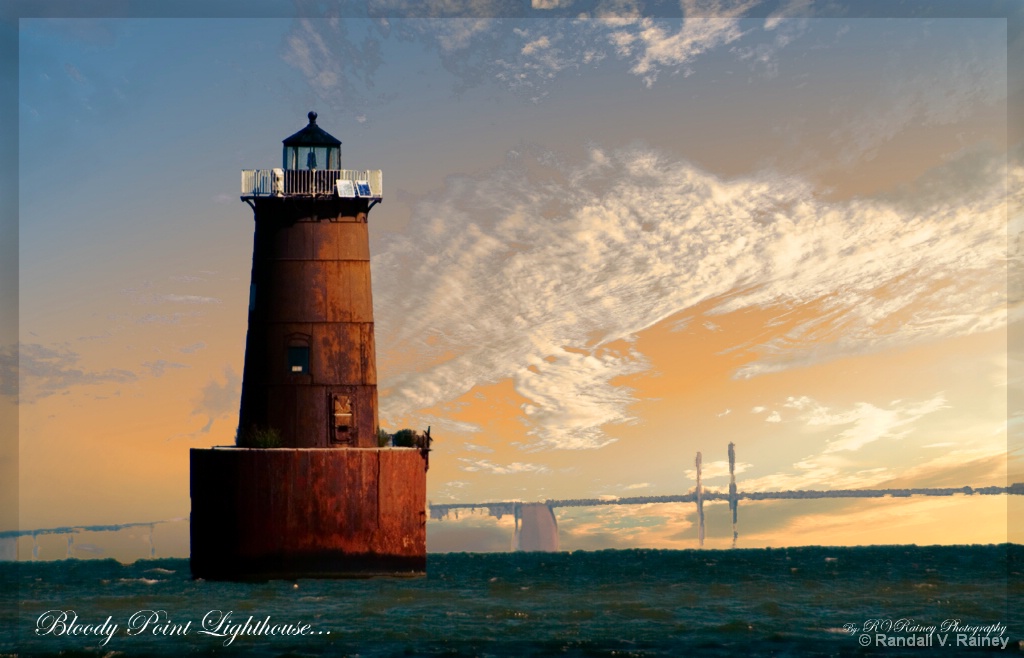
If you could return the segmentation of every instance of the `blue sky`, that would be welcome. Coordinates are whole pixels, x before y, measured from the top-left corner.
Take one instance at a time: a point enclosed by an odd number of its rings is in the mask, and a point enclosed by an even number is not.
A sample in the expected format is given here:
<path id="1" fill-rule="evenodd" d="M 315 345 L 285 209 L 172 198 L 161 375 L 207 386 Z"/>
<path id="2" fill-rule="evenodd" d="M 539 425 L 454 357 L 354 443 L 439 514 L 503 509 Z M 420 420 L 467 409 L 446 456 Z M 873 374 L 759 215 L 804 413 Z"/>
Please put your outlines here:
<path id="1" fill-rule="evenodd" d="M 18 33 L 19 327 L 20 383 L 20 507 L 23 526 L 145 521 L 187 515 L 187 448 L 232 442 L 237 411 L 252 234 L 250 210 L 238 201 L 239 169 L 277 167 L 281 139 L 301 128 L 310 108 L 343 144 L 343 167 L 383 169 L 386 201 L 370 215 L 382 426 L 433 426 L 439 439 L 427 495 L 438 501 L 682 493 L 697 449 L 720 471 L 728 440 L 738 443 L 744 488 L 1006 483 L 1009 470 L 1007 396 L 1014 384 L 1005 341 L 1014 316 L 1006 265 L 1015 262 L 1020 172 L 1019 127 L 1012 119 L 1021 95 L 1016 24 L 988 16 L 958 17 L 956 4 L 927 5 L 920 16 L 885 17 L 862 5 L 751 2 L 672 4 L 540 2 L 520 15 L 473 2 L 427 16 L 390 5 L 367 18 L 358 5 L 288 6 L 275 18 L 22 18 Z M 693 521 L 685 514 L 646 510 L 608 520 L 605 512 L 561 521 L 569 545 L 688 545 Z M 974 540 L 1006 537 L 1005 509 L 933 502 L 920 508 L 924 541 L 953 542 L 943 520 L 970 509 L 987 520 Z M 793 537 L 806 513 L 766 510 L 762 544 Z M 494 547 L 491 518 L 459 527 Z M 455 530 L 431 525 L 437 545 L 458 547 Z M 836 511 L 850 529 L 873 508 Z"/>

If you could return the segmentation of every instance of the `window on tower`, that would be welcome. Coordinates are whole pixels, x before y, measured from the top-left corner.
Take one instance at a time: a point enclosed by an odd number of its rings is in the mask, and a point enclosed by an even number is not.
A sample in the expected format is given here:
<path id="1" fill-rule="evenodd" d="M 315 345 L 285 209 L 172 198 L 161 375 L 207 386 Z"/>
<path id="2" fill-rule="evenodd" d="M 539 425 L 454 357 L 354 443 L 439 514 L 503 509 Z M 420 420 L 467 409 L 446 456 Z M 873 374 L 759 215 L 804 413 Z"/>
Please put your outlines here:
<path id="1" fill-rule="evenodd" d="M 305 345 L 293 345 L 288 347 L 288 364 L 290 372 L 295 373 L 309 373 L 309 347 Z"/>
<path id="2" fill-rule="evenodd" d="M 284 158 L 284 168 L 294 170 L 304 169 L 308 170 L 317 169 L 323 170 L 338 169 L 340 165 L 340 149 L 323 146 L 296 146 L 286 148 Z"/>

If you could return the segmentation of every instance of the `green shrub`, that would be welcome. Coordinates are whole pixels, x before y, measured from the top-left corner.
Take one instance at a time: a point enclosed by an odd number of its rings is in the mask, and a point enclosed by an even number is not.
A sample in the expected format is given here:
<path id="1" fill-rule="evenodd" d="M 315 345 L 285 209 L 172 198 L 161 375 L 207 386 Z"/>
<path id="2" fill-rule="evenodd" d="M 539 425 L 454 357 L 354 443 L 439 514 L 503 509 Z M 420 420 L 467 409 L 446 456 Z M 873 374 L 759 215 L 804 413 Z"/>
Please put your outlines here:
<path id="1" fill-rule="evenodd" d="M 240 428 L 236 433 L 236 443 L 239 447 L 256 448 L 281 448 L 283 440 L 279 431 L 275 428 L 260 428 L 254 425 L 242 432 Z"/>
<path id="2" fill-rule="evenodd" d="M 382 428 L 377 428 L 377 437 L 378 447 L 385 447 L 391 439 L 391 435 Z"/>
<path id="3" fill-rule="evenodd" d="M 414 430 L 406 428 L 400 430 L 393 435 L 392 440 L 393 445 L 397 447 L 415 447 L 416 434 Z"/>

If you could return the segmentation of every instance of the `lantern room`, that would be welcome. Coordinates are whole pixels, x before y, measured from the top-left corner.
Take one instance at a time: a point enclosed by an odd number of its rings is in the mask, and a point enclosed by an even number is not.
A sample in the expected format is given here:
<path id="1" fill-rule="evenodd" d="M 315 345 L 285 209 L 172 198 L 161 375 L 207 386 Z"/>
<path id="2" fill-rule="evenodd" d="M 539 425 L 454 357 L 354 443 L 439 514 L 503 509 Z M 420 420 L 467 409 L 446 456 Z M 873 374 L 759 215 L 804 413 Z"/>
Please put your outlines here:
<path id="1" fill-rule="evenodd" d="M 317 125 L 317 113 L 312 111 L 307 114 L 309 122 L 306 127 L 283 140 L 283 167 L 270 169 L 248 169 L 241 172 L 241 199 L 249 203 L 258 198 L 274 197 L 280 199 L 333 197 L 337 199 L 364 199 L 371 204 L 382 201 L 382 172 L 378 170 L 350 170 L 341 168 L 341 141 L 331 135 Z"/>
<path id="2" fill-rule="evenodd" d="M 340 170 L 341 141 L 329 134 L 316 124 L 317 113 L 312 111 L 308 113 L 309 124 L 301 130 L 283 140 L 283 168 L 287 170 Z"/>

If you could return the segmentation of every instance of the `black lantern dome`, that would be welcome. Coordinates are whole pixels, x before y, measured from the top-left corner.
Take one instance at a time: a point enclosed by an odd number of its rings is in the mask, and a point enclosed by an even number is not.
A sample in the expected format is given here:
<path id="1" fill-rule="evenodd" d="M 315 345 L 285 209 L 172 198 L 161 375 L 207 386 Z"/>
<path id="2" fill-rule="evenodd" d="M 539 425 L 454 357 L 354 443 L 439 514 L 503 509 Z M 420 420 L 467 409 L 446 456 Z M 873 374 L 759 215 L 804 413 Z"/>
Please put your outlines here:
<path id="1" fill-rule="evenodd" d="M 305 169 L 310 170 L 340 170 L 341 141 L 329 134 L 316 124 L 317 113 L 312 111 L 308 113 L 309 124 L 301 130 L 283 140 L 283 168 L 291 170 Z"/>

